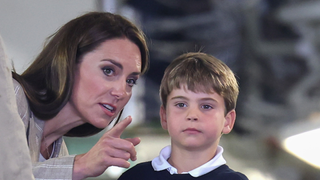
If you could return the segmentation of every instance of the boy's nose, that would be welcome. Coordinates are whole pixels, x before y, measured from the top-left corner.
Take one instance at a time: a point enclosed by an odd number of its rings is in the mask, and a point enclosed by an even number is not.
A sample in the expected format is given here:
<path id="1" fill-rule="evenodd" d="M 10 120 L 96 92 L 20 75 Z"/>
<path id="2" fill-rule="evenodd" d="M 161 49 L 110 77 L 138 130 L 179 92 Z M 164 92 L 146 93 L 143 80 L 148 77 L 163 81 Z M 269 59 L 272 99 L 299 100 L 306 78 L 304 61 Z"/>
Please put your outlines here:
<path id="1" fill-rule="evenodd" d="M 197 110 L 196 110 L 192 108 L 188 111 L 187 118 L 187 120 L 191 120 L 196 121 L 198 120 Z"/>
<path id="2" fill-rule="evenodd" d="M 199 119 L 196 117 L 189 117 L 186 119 L 196 121 Z"/>

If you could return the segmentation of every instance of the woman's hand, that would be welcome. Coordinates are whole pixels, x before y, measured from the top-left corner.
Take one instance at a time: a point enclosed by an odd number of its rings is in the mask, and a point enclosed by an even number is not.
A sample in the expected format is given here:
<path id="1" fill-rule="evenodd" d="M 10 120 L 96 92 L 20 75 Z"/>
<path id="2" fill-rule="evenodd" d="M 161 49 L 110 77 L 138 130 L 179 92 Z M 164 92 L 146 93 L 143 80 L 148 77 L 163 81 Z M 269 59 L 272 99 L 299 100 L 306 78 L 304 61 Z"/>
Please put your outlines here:
<path id="1" fill-rule="evenodd" d="M 87 153 L 75 156 L 73 175 L 73 180 L 83 179 L 89 177 L 95 177 L 101 175 L 108 167 L 113 166 L 128 168 L 131 164 L 127 161 L 130 159 L 135 162 L 136 156 L 135 146 L 140 143 L 140 138 L 135 138 L 121 139 L 120 137 L 124 130 L 131 122 L 132 118 L 129 116 L 115 126 L 104 134 L 94 146 Z"/>

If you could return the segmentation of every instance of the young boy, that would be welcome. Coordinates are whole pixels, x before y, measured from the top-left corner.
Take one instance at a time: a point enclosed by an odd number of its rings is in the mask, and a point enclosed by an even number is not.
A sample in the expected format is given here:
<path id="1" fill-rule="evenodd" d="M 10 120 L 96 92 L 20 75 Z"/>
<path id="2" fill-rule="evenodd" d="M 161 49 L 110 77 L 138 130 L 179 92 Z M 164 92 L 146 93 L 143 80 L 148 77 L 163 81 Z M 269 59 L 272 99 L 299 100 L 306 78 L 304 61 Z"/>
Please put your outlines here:
<path id="1" fill-rule="evenodd" d="M 191 179 L 208 180 L 218 179 L 225 180 L 247 180 L 247 177 L 241 173 L 233 171 L 225 164 L 226 162 L 222 156 L 223 150 L 219 143 L 222 134 L 228 134 L 232 129 L 235 122 L 236 114 L 235 110 L 237 97 L 239 92 L 237 81 L 232 71 L 221 61 L 210 55 L 203 53 L 198 52 L 183 54 L 174 60 L 166 69 L 160 87 L 160 96 L 162 103 L 160 110 L 161 125 L 167 131 L 171 137 L 171 146 L 166 147 L 161 150 L 160 155 L 151 161 L 138 164 L 125 172 L 120 176 L 119 180 L 152 180 L 176 179 L 187 180 Z"/>

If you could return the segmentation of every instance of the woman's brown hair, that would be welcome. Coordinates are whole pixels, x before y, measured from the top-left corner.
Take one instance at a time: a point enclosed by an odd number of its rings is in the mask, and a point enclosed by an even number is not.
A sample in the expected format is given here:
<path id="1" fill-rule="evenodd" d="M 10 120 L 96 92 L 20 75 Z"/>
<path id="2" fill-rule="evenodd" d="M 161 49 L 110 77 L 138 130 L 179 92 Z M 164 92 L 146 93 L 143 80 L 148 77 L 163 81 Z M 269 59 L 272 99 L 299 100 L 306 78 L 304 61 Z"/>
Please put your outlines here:
<path id="1" fill-rule="evenodd" d="M 139 47 L 141 54 L 142 67 L 141 70 L 142 74 L 146 72 L 149 66 L 148 51 L 147 45 L 144 34 L 141 30 L 128 20 L 121 16 L 106 12 L 90 12 L 74 19 L 63 26 L 55 33 L 48 38 L 42 51 L 31 65 L 20 75 L 13 71 L 13 76 L 22 86 L 27 97 L 31 110 L 35 116 L 42 120 L 47 120 L 52 118 L 58 114 L 68 101 L 71 95 L 74 82 L 74 73 L 76 65 L 80 63 L 81 59 L 85 54 L 94 50 L 104 41 L 117 38 L 127 38 Z M 75 136 L 79 137 L 92 135 L 102 131 L 88 123 L 77 127 L 69 131 L 65 136 Z"/>

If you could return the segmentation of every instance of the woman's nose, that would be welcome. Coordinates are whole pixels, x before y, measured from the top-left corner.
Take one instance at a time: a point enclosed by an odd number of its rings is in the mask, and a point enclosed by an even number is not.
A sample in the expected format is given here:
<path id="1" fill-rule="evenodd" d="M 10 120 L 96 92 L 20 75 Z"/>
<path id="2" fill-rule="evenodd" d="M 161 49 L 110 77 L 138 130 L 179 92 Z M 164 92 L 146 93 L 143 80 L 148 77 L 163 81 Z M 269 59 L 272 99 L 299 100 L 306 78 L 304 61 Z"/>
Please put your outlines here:
<path id="1" fill-rule="evenodd" d="M 126 89 L 126 83 L 116 83 L 113 87 L 111 93 L 112 96 L 116 97 L 116 99 L 120 100 L 124 98 L 127 94 Z"/>

